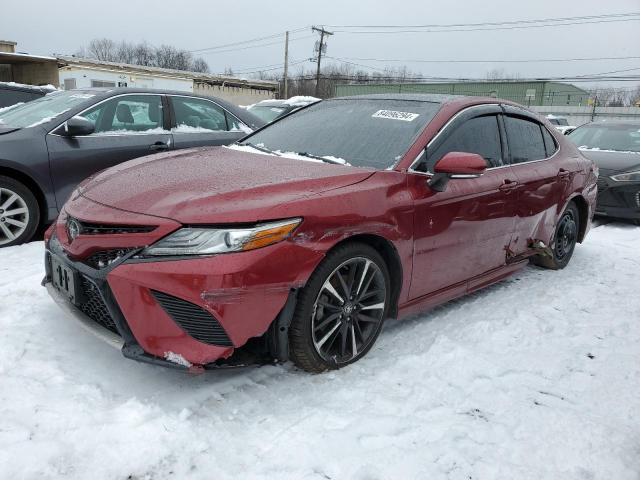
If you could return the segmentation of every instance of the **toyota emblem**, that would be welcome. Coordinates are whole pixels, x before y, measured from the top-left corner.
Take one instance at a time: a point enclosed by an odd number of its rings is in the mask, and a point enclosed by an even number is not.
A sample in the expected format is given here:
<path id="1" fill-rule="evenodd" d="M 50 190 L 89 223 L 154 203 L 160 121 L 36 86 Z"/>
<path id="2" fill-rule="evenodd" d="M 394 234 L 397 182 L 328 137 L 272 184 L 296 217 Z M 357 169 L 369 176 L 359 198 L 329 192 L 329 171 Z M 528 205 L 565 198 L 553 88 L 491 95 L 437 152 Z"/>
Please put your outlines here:
<path id="1" fill-rule="evenodd" d="M 70 241 L 73 241 L 81 232 L 81 227 L 77 220 L 73 219 L 69 219 L 67 223 L 67 231 Z"/>

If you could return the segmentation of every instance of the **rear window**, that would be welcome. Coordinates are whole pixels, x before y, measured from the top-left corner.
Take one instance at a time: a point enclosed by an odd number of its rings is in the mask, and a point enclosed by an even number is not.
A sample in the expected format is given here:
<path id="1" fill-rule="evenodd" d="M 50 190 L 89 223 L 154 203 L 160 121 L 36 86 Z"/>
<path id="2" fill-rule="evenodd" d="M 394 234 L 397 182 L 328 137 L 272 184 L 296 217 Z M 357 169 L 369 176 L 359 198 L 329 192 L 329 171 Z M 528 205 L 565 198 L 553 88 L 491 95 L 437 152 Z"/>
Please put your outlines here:
<path id="1" fill-rule="evenodd" d="M 384 169 L 393 166 L 404 155 L 420 133 L 433 117 L 440 107 L 439 103 L 403 100 L 367 99 L 353 99 L 339 100 L 335 99 L 318 103 L 286 117 L 248 138 L 243 143 L 257 145 L 272 151 L 302 153 L 319 157 L 329 157 L 341 159 L 354 166 Z"/>
<path id="2" fill-rule="evenodd" d="M 541 126 L 547 157 L 551 156 L 555 153 L 557 149 L 557 145 L 555 140 L 549 131 L 543 126 Z"/>
<path id="3" fill-rule="evenodd" d="M 536 160 L 544 159 L 547 155 L 540 125 L 536 122 L 522 118 L 505 116 L 505 125 L 509 148 L 512 163 L 519 163 Z"/>

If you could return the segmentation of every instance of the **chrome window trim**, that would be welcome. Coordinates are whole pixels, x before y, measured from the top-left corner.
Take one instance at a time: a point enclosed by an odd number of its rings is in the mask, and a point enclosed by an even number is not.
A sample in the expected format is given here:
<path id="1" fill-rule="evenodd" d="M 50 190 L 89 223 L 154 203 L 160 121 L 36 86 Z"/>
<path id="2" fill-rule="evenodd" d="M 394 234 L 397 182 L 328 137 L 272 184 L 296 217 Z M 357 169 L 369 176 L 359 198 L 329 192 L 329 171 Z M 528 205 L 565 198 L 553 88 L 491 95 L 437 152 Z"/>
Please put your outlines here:
<path id="1" fill-rule="evenodd" d="M 415 158 L 407 170 L 407 173 L 411 173 L 429 177 L 432 177 L 434 174 L 430 172 L 421 172 L 414 169 L 414 167 L 421 161 L 421 157 L 426 154 L 427 149 L 440 135 L 444 133 L 451 123 L 455 121 L 460 115 L 474 108 L 489 106 L 497 106 L 501 107 L 502 104 L 496 103 L 485 103 L 487 104 L 474 105 L 466 107 L 458 112 L 452 117 L 445 124 L 419 153 Z M 555 157 L 560 152 L 561 148 L 560 143 L 546 127 L 542 122 L 538 122 L 542 127 L 546 129 L 553 138 L 557 148 L 551 156 L 540 159 L 532 160 L 525 162 L 521 162 L 513 164 L 509 163 L 494 167 L 487 168 L 486 171 L 493 170 L 520 165 L 524 165 L 549 160 Z M 518 108 L 524 112 L 530 113 L 527 109 Z M 507 115 L 504 111 L 501 115 Z M 534 119 L 530 119 L 529 121 L 534 121 Z"/>
<path id="2" fill-rule="evenodd" d="M 254 129 L 247 125 L 235 115 L 213 100 L 192 95 L 183 95 L 160 93 L 143 92 L 139 93 L 132 92 L 128 92 L 108 97 L 88 107 L 69 118 L 82 115 L 82 114 L 107 101 L 125 96 L 137 96 L 182 97 L 208 101 L 212 103 L 234 118 L 240 123 L 253 131 Z M 110 136 L 115 137 L 121 136 L 142 135 L 171 135 L 173 130 L 166 130 L 166 133 L 151 133 L 141 132 L 131 133 L 100 135 L 93 134 L 89 135 L 82 135 L 73 138 L 102 138 Z M 48 131 L 46 135 L 61 137 L 65 136 L 52 133 L 62 126 L 68 119 Z M 213 130 L 210 132 L 218 133 L 222 132 L 237 133 L 233 130 L 217 131 Z M 205 132 L 177 132 L 180 133 L 207 133 Z M 238 133 L 245 133 L 238 129 Z M 161 102 L 161 109 L 163 107 Z"/>
<path id="3" fill-rule="evenodd" d="M 166 95 L 162 93 L 151 93 L 147 92 L 141 93 L 124 93 L 108 97 L 92 105 L 77 113 L 71 117 L 79 116 L 88 111 L 107 101 L 125 96 L 157 96 L 161 98 Z M 106 136 L 129 136 L 133 134 L 128 133 L 126 134 L 98 135 L 93 134 L 89 135 L 82 135 L 76 136 L 73 138 L 102 138 Z M 59 135 L 52 132 L 56 130 L 69 120 L 67 119 L 50 130 L 46 135 L 50 135 L 60 137 L 66 137 L 63 135 Z M 147 133 L 143 132 L 136 133 L 136 135 L 158 135 L 158 133 Z M 167 130 L 167 134 L 171 134 L 171 132 Z M 161 109 L 162 108 L 162 101 L 161 104 Z"/>

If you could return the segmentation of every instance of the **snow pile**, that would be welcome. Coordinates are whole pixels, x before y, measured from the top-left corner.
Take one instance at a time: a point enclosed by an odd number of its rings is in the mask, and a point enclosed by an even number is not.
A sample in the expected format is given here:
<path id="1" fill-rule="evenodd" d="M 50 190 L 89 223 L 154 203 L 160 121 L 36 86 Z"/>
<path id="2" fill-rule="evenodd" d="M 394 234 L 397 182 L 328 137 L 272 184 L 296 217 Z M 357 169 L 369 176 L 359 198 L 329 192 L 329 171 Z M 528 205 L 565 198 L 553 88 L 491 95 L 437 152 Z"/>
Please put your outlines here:
<path id="1" fill-rule="evenodd" d="M 24 102 L 20 102 L 9 106 L 4 107 L 0 107 L 0 114 L 14 108 L 24 104 Z M 1 118 L 0 121 L 1 123 Z"/>
<path id="2" fill-rule="evenodd" d="M 637 480 L 640 470 L 640 297 L 638 293 L 640 228 L 611 225 L 594 229 L 567 269 L 557 272 L 530 267 L 498 285 L 404 322 L 389 321 L 372 351 L 359 363 L 330 374 L 311 375 L 295 370 L 291 365 L 212 372 L 193 377 L 173 370 L 133 362 L 82 329 L 62 313 L 39 284 L 43 274 L 43 243 L 0 249 L 0 473 L 1 478 L 134 479 L 455 479 L 544 479 Z"/>
<path id="3" fill-rule="evenodd" d="M 17 83 L 15 82 L 0 82 L 0 87 L 4 86 L 17 87 L 25 89 L 37 90 L 42 91 L 49 91 L 49 93 L 58 89 L 54 86 L 50 84 L 38 86 L 34 85 Z"/>
<path id="4" fill-rule="evenodd" d="M 285 105 L 296 106 L 303 106 L 312 103 L 320 101 L 321 99 L 311 96 L 294 96 L 284 101 Z"/>

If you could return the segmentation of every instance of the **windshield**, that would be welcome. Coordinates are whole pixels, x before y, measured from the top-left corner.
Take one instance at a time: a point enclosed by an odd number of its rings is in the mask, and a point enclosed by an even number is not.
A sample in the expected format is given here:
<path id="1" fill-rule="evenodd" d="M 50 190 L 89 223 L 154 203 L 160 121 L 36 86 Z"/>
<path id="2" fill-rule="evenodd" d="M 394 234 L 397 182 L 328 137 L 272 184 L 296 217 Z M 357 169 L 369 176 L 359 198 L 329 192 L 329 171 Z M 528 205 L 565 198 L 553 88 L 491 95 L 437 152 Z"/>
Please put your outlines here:
<path id="1" fill-rule="evenodd" d="M 318 103 L 284 118 L 246 139 L 243 145 L 254 145 L 276 152 L 291 152 L 313 157 L 341 159 L 354 166 L 384 169 L 392 166 L 400 160 L 426 125 L 433 117 L 440 107 L 439 103 L 406 100 L 364 99 L 338 99 Z"/>
<path id="2" fill-rule="evenodd" d="M 76 91 L 65 91 L 63 92 L 54 92 L 9 110 L 4 111 L 0 113 L 0 126 L 6 126 L 20 128 L 32 127 L 49 121 L 57 116 L 86 101 L 95 95 Z"/>
<path id="3" fill-rule="evenodd" d="M 640 152 L 640 124 L 630 125 L 599 125 L 591 124 L 579 128 L 573 131 L 568 137 L 572 142 L 580 148 L 604 150 L 621 151 Z"/>
<path id="4" fill-rule="evenodd" d="M 284 107 L 266 106 L 254 106 L 248 109 L 251 113 L 255 115 L 264 121 L 268 123 L 272 122 L 274 120 L 286 110 Z"/>

